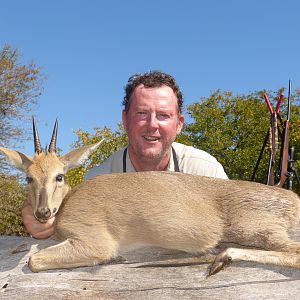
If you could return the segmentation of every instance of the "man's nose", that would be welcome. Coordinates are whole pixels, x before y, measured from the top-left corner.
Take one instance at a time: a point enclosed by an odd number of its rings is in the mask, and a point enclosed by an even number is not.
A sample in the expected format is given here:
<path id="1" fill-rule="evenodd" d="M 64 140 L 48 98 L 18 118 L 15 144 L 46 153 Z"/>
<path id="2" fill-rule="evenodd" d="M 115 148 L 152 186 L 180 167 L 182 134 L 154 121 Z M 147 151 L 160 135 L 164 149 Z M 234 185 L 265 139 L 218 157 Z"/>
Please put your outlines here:
<path id="1" fill-rule="evenodd" d="M 152 114 L 150 115 L 149 126 L 151 127 L 156 128 L 160 127 L 158 125 L 157 117 L 156 114 Z"/>

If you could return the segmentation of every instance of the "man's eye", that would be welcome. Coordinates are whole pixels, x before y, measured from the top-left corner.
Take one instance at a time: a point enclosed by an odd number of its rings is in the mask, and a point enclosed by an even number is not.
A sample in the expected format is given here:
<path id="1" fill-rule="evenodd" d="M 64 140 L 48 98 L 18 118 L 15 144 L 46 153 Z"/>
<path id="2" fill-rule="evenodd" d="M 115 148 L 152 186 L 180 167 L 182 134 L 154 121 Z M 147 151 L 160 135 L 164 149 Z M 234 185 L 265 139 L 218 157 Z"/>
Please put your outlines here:
<path id="1" fill-rule="evenodd" d="M 33 178 L 31 177 L 26 177 L 26 180 L 28 184 L 32 183 L 33 182 Z"/>
<path id="2" fill-rule="evenodd" d="M 159 114 L 158 117 L 160 120 L 169 119 L 170 117 L 170 115 L 168 114 Z"/>
<path id="3" fill-rule="evenodd" d="M 137 118 L 141 119 L 145 119 L 147 117 L 147 113 L 142 111 L 138 111 L 140 112 L 137 112 L 136 116 L 137 114 Z"/>
<path id="4" fill-rule="evenodd" d="M 60 174 L 56 176 L 56 181 L 61 182 L 63 181 L 63 177 L 65 177 L 61 174 Z"/>

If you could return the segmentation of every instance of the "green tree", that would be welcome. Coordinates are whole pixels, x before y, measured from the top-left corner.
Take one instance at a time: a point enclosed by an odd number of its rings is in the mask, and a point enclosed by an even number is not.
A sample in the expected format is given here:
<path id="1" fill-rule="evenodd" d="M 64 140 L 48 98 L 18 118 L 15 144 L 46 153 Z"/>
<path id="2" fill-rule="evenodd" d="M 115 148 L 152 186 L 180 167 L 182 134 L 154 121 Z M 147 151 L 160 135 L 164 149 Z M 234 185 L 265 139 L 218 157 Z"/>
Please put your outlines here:
<path id="1" fill-rule="evenodd" d="M 0 146 L 9 147 L 14 147 L 23 140 L 27 138 L 27 133 L 23 123 L 30 118 L 29 114 L 33 109 L 42 90 L 42 81 L 46 78 L 41 73 L 41 69 L 33 63 L 23 64 L 21 61 L 18 49 L 14 49 L 9 45 L 4 45 L 0 50 Z M 9 169 L 6 159 L 0 156 L 0 234 L 12 234 L 25 235 L 26 233 L 22 223 L 21 210 L 25 197 L 25 189 L 23 185 L 19 183 L 17 178 L 13 176 L 6 176 L 1 173 L 7 173 Z"/>
<path id="2" fill-rule="evenodd" d="M 68 171 L 67 177 L 69 185 L 73 187 L 83 181 L 83 178 L 86 171 L 95 166 L 100 164 L 104 161 L 114 152 L 118 151 L 127 144 L 127 135 L 124 130 L 120 123 L 117 130 L 115 131 L 107 127 L 101 128 L 95 128 L 92 134 L 87 132 L 80 129 L 76 132 L 78 139 L 73 145 L 73 148 L 77 148 L 81 147 L 85 145 L 92 144 L 104 139 L 104 141 L 101 145 L 90 157 L 82 166 L 72 170 Z"/>
<path id="3" fill-rule="evenodd" d="M 193 104 L 187 107 L 188 112 L 193 121 L 185 126 L 182 134 L 177 140 L 204 150 L 216 157 L 220 163 L 224 166 L 225 170 L 231 179 L 235 179 L 250 180 L 256 162 L 269 127 L 269 123 L 270 117 L 268 109 L 262 96 L 262 92 L 257 92 L 246 95 L 234 95 L 230 92 L 223 92 L 218 90 L 206 98 L 201 98 L 199 102 Z M 300 116 L 299 97 L 295 96 L 293 101 L 292 112 L 292 118 L 290 144 L 296 147 L 296 151 L 300 152 Z M 268 159 L 268 146 L 267 146 L 257 174 L 257 181 L 266 182 Z M 269 93 L 269 97 L 275 106 L 277 101 L 276 97 L 277 93 Z M 296 155 L 296 166 L 299 167 L 300 156 Z M 282 108 L 284 110 L 285 102 Z M 284 119 L 284 111 L 282 115 Z"/>
<path id="4" fill-rule="evenodd" d="M 27 136 L 22 123 L 25 119 L 29 117 L 28 115 L 36 103 L 37 99 L 40 95 L 42 90 L 41 84 L 44 78 L 46 77 L 41 74 L 41 69 L 33 63 L 26 65 L 21 63 L 18 49 L 14 49 L 9 45 L 4 45 L 0 52 L 0 146 L 11 147 L 15 146 L 15 143 L 23 140 Z M 0 171 L 3 170 L 6 165 L 4 160 L 0 158 Z"/>

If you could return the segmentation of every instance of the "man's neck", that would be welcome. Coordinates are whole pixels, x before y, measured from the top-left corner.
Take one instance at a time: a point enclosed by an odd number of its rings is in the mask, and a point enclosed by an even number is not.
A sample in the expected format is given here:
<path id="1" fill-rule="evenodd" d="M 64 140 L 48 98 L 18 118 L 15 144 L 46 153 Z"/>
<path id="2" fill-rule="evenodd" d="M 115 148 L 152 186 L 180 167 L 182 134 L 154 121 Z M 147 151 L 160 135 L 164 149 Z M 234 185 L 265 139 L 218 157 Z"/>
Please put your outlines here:
<path id="1" fill-rule="evenodd" d="M 167 170 L 169 163 L 171 155 L 171 151 L 165 155 L 162 159 L 158 160 L 153 158 L 143 158 L 137 159 L 132 150 L 128 146 L 128 154 L 130 159 L 133 166 L 137 172 L 148 171 L 163 171 Z"/>

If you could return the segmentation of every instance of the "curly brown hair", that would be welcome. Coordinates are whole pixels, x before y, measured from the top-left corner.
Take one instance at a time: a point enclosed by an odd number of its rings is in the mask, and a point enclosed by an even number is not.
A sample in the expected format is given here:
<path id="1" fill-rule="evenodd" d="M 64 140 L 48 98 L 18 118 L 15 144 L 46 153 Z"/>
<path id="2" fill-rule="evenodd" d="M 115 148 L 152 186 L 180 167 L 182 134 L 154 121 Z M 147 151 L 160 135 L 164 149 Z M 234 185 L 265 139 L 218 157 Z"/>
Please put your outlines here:
<path id="1" fill-rule="evenodd" d="M 169 86 L 175 94 L 177 98 L 178 109 L 178 113 L 182 113 L 183 99 L 182 93 L 174 78 L 170 75 L 160 71 L 151 71 L 146 73 L 140 74 L 135 74 L 128 79 L 128 83 L 125 87 L 125 95 L 123 99 L 122 105 L 124 105 L 124 112 L 128 112 L 130 105 L 130 98 L 136 87 L 142 84 L 146 87 L 160 87 L 163 85 Z"/>

